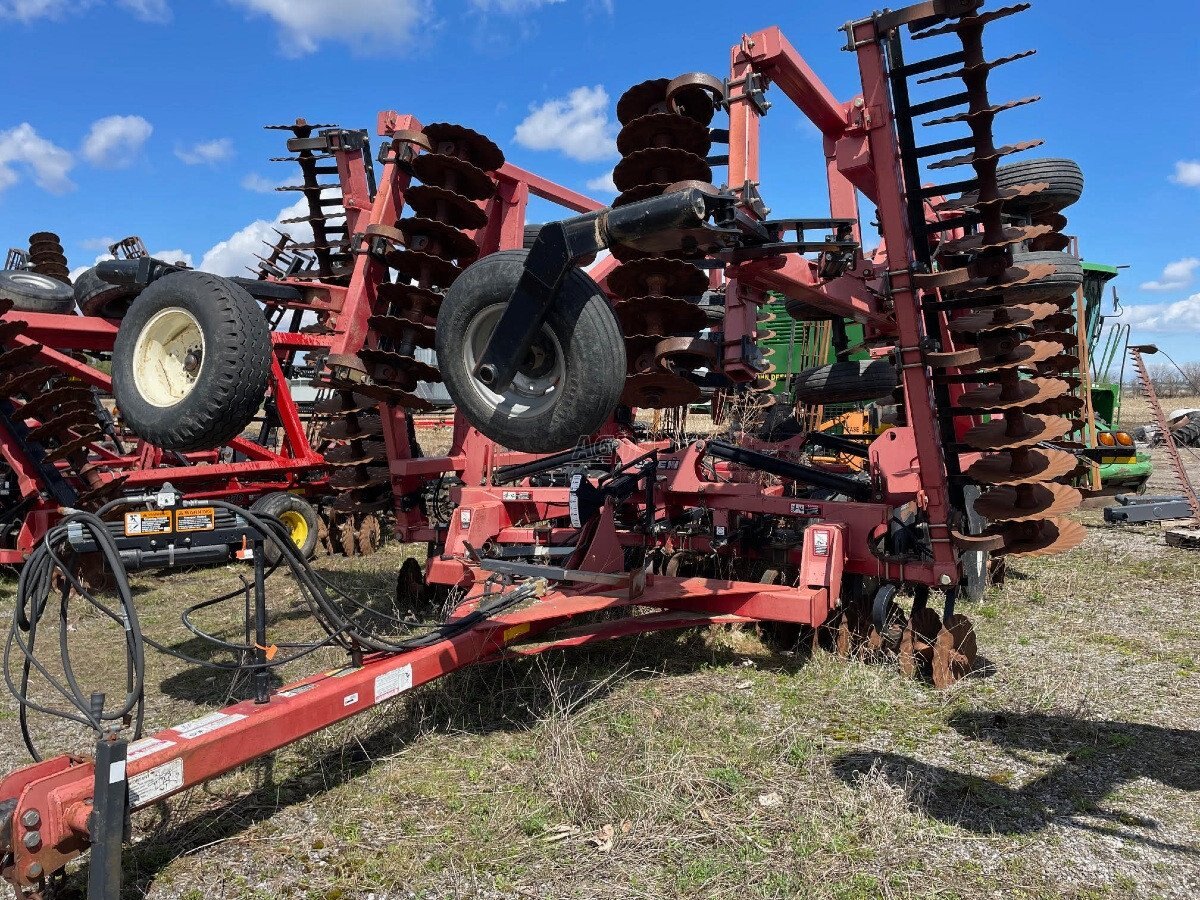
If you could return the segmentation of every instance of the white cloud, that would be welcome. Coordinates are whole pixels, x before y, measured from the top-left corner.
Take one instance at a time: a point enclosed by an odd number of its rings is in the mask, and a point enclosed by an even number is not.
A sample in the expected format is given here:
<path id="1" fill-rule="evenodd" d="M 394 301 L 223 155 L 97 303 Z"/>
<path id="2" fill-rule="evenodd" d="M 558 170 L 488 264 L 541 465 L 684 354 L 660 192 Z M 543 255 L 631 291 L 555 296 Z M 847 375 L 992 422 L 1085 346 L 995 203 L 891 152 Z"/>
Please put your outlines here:
<path id="1" fill-rule="evenodd" d="M 46 18 L 53 19 L 62 18 L 64 13 L 82 13 L 97 5 L 97 0 L 0 0 L 0 19 L 11 19 L 24 23 Z M 162 24 L 171 20 L 171 11 L 167 0 L 115 0 L 117 6 L 126 10 L 142 21 Z"/>
<path id="2" fill-rule="evenodd" d="M 1200 332 L 1200 293 L 1195 293 L 1185 299 L 1171 303 L 1149 304 L 1126 304 L 1122 320 L 1130 324 L 1134 329 L 1153 332 Z"/>
<path id="3" fill-rule="evenodd" d="M 117 0 L 118 5 L 128 10 L 137 18 L 143 21 L 160 24 L 164 24 L 170 21 L 172 17 L 172 12 L 166 0 Z"/>
<path id="4" fill-rule="evenodd" d="M 1175 173 L 1171 180 L 1178 184 L 1191 187 L 1200 187 L 1200 160 L 1181 160 L 1175 163 Z"/>
<path id="5" fill-rule="evenodd" d="M 110 236 L 104 236 L 100 237 L 85 239 L 78 243 L 84 250 L 102 250 L 107 251 L 108 247 L 115 243 L 117 239 Z"/>
<path id="6" fill-rule="evenodd" d="M 257 173 L 249 173 L 241 180 L 241 186 L 247 190 L 258 193 L 273 193 L 277 187 L 282 185 L 287 182 L 278 181 L 274 181 Z"/>
<path id="7" fill-rule="evenodd" d="M 233 142 L 227 138 L 221 138 L 212 140 L 199 142 L 189 146 L 178 146 L 175 151 L 175 155 L 183 162 L 188 165 L 211 165 L 228 160 L 234 155 Z"/>
<path id="8" fill-rule="evenodd" d="M 557 150 L 574 159 L 587 162 L 610 158 L 616 155 L 615 141 L 616 125 L 608 119 L 609 97 L 602 85 L 575 88 L 567 98 L 554 99 L 539 105 L 531 105 L 529 114 L 516 128 L 514 139 L 519 145 L 535 150 Z"/>
<path id="9" fill-rule="evenodd" d="M 68 175 L 75 162 L 71 153 L 39 135 L 30 123 L 23 123 L 5 131 L 0 131 L 0 191 L 21 181 L 18 169 L 24 169 L 31 173 L 36 184 L 51 193 L 62 194 L 76 187 Z"/>
<path id="10" fill-rule="evenodd" d="M 128 116 L 114 115 L 99 119 L 93 123 L 81 146 L 81 153 L 92 164 L 105 168 L 122 168 L 132 164 L 153 131 L 151 124 L 142 117 L 133 115 Z"/>
<path id="11" fill-rule="evenodd" d="M 617 193 L 618 190 L 613 179 L 613 172 L 611 171 L 591 179 L 586 182 L 586 187 L 590 190 L 602 193 Z"/>
<path id="12" fill-rule="evenodd" d="M 257 262 L 254 254 L 265 255 L 265 241 L 273 243 L 277 240 L 276 229 L 289 234 L 298 242 L 305 243 L 312 241 L 312 230 L 306 223 L 282 224 L 282 220 L 307 215 L 308 211 L 307 201 L 303 198 L 280 212 L 273 221 L 257 220 L 236 232 L 228 238 L 219 242 L 205 253 L 199 264 L 201 270 L 224 276 L 247 275 L 246 267 L 254 268 Z"/>
<path id="13" fill-rule="evenodd" d="M 1184 289 L 1191 284 L 1200 265 L 1200 258 L 1188 257 L 1170 263 L 1165 266 L 1159 279 L 1145 282 L 1140 285 L 1141 290 L 1152 291 L 1175 291 Z"/>
<path id="14" fill-rule="evenodd" d="M 180 249 L 169 249 L 156 251 L 149 254 L 154 258 L 172 264 L 180 262 L 190 267 L 194 266 L 192 254 Z"/>
<path id="15" fill-rule="evenodd" d="M 562 3 L 565 0 L 471 0 L 471 5 L 477 9 L 486 12 L 495 11 L 505 13 L 513 13 L 531 11 L 540 7 Z"/>
<path id="16" fill-rule="evenodd" d="M 335 3 L 328 0 L 232 0 L 253 14 L 266 15 L 278 25 L 281 51 L 287 56 L 298 57 L 315 52 L 324 40 L 343 42 L 359 53 L 394 53 L 398 45 L 409 43 L 417 27 L 429 17 L 432 8 L 428 0 L 357 0 L 353 3 Z"/>

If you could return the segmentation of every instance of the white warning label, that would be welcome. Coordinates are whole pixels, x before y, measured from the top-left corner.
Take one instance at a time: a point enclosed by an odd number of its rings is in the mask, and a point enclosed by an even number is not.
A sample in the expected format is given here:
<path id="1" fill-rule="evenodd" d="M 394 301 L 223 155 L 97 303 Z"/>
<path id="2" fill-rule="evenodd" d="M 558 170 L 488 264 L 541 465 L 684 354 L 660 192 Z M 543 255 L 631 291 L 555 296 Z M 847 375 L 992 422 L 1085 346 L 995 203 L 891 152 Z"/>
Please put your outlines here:
<path id="1" fill-rule="evenodd" d="M 405 665 L 397 669 L 379 676 L 375 679 L 374 688 L 374 701 L 378 703 L 395 696 L 411 688 L 413 683 L 412 670 L 411 665 Z"/>
<path id="2" fill-rule="evenodd" d="M 183 771 L 183 760 L 178 758 L 132 777 L 128 780 L 130 802 L 131 806 L 142 806 L 183 787 L 184 782 Z"/>
<path id="3" fill-rule="evenodd" d="M 127 761 L 131 762 L 146 757 L 164 749 L 174 746 L 176 742 L 153 737 L 147 737 L 131 743 L 127 750 Z"/>
<path id="4" fill-rule="evenodd" d="M 173 727 L 172 730 L 185 739 L 190 740 L 220 729 L 246 718 L 244 714 L 228 714 L 220 712 L 216 712 L 205 716 Z"/>

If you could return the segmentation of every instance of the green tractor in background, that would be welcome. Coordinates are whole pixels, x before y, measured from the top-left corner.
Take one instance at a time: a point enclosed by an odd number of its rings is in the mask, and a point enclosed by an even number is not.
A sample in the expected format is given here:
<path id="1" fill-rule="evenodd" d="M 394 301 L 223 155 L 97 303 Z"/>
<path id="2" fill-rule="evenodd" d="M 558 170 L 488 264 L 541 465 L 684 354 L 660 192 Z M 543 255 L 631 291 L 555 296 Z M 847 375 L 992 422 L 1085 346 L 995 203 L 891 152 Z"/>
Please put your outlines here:
<path id="1" fill-rule="evenodd" d="M 1129 338 L 1129 325 L 1114 322 L 1106 329 L 1102 310 L 1105 288 L 1119 273 L 1118 267 L 1083 261 L 1084 328 L 1090 366 L 1088 377 L 1095 435 L 1089 422 L 1075 437 L 1085 448 L 1101 451 L 1097 474 L 1080 485 L 1087 495 L 1106 497 L 1121 493 L 1143 493 L 1151 473 L 1150 454 L 1138 449 L 1131 434 L 1119 427 L 1123 366 Z M 796 405 L 795 375 L 835 363 L 855 361 L 865 366 L 870 355 L 865 345 L 862 325 L 851 321 L 808 320 L 796 317 L 800 310 L 776 294 L 763 310 L 774 315 L 769 324 L 772 334 L 763 341 L 766 360 L 775 368 L 770 375 L 779 407 L 789 409 Z M 886 415 L 879 415 L 879 404 L 865 400 L 855 403 L 835 403 L 803 408 L 804 428 L 839 434 L 869 436 L 886 428 Z M 1119 309 L 1114 289 L 1114 307 Z"/>

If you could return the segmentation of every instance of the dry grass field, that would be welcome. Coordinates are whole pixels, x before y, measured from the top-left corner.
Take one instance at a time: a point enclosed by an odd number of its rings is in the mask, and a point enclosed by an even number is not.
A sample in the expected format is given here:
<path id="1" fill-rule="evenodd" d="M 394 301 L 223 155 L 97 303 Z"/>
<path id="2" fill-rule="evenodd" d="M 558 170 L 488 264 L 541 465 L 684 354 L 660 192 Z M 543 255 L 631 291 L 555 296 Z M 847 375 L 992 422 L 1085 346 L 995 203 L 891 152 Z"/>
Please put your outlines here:
<path id="1" fill-rule="evenodd" d="M 1088 541 L 1069 555 L 1011 563 L 1008 579 L 971 609 L 983 657 L 979 672 L 944 693 L 901 677 L 892 666 L 769 651 L 750 633 L 721 630 L 624 640 L 598 650 L 478 667 L 412 693 L 255 765 L 137 815 L 127 877 L 130 898 L 632 898 L 1192 898 L 1200 885 L 1200 554 L 1166 547 L 1161 526 L 1108 528 L 1097 512 L 1085 512 Z M 246 684 L 154 654 L 150 660 L 148 729 L 163 727 L 243 695 Z M 136 579 L 146 633 L 174 647 L 198 649 L 178 618 L 184 604 L 238 585 L 239 570 L 232 568 Z M 341 584 L 368 595 L 389 596 L 404 548 L 393 546 L 366 560 L 322 559 L 317 566 Z M 83 666 L 99 671 L 119 657 L 116 633 L 78 606 L 71 621 Z M 0 701 L 0 756 L 6 768 L 26 762 L 11 698 Z M 311 633 L 287 589 L 274 594 L 277 633 Z M 39 718 L 35 732 L 46 750 L 72 746 L 74 734 Z M 237 602 L 203 621 L 236 638 L 241 613 Z M 328 655 L 296 665 L 297 675 L 335 660 Z M 16 582 L 0 580 L 0 601 L 10 603 Z M 1126 426 L 1143 413 L 1126 408 Z"/>

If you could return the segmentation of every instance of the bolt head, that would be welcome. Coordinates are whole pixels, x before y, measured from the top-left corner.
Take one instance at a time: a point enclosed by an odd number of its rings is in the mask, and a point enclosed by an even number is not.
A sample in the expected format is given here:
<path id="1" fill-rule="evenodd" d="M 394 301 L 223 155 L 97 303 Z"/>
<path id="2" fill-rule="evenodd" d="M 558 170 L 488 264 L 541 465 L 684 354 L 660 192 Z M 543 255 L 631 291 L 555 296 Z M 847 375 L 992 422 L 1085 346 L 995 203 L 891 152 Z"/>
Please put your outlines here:
<path id="1" fill-rule="evenodd" d="M 23 843 L 26 848 L 32 850 L 41 845 L 41 839 L 40 832 L 35 830 L 36 831 L 28 831 L 24 836 Z"/>
<path id="2" fill-rule="evenodd" d="M 943 586 L 949 586 L 952 582 L 951 578 L 948 574 L 944 574 L 940 576 L 939 583 Z"/>
<path id="3" fill-rule="evenodd" d="M 34 862 L 27 867 L 26 872 L 27 879 L 38 879 L 42 877 L 44 869 L 40 863 Z"/>
<path id="4" fill-rule="evenodd" d="M 40 816 L 37 810 L 29 810 L 24 813 L 21 820 L 23 825 L 27 828 L 36 828 L 40 823 Z"/>

